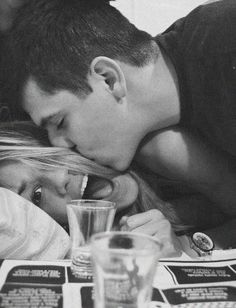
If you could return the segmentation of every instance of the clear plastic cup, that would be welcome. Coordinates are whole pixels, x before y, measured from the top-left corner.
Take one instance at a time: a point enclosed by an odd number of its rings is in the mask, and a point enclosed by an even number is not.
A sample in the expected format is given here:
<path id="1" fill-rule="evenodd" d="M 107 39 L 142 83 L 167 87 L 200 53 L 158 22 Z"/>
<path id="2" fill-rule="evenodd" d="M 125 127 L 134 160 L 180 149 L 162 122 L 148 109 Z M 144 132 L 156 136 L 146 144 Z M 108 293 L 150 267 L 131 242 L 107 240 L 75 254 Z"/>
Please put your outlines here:
<path id="1" fill-rule="evenodd" d="M 89 200 L 84 199 L 80 200 L 74 200 L 67 204 L 67 213 L 68 217 L 69 227 L 71 242 L 71 256 L 72 260 L 71 269 L 73 274 L 77 277 L 83 278 L 92 276 L 92 268 L 90 254 L 90 240 L 91 236 L 99 232 L 111 230 L 116 210 L 116 204 L 112 202 L 108 201 L 100 200 Z"/>
<path id="2" fill-rule="evenodd" d="M 162 256 L 162 245 L 152 237 L 143 234 L 127 232 L 107 232 L 94 235 L 91 240 L 91 250 L 94 273 L 95 291 L 95 308 L 146 308 L 151 300 L 152 290 L 152 285 L 159 258 Z"/>

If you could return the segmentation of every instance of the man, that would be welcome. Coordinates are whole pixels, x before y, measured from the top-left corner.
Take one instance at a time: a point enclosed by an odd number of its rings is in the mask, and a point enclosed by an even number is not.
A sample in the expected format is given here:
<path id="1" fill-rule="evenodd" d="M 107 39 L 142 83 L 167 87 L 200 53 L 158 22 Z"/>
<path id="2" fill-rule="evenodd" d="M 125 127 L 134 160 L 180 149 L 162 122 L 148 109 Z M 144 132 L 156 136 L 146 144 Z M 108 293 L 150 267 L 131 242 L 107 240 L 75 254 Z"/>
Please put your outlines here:
<path id="1" fill-rule="evenodd" d="M 106 1 L 64 0 L 32 0 L 21 9 L 9 36 L 3 66 L 3 75 L 7 77 L 7 98 L 13 113 L 18 117 L 23 108 L 35 123 L 47 129 L 51 143 L 56 146 L 71 147 L 85 156 L 98 162 L 119 170 L 125 170 L 134 159 L 162 175 L 186 183 L 213 201 L 227 213 L 236 214 L 236 174 L 235 167 L 236 145 L 235 141 L 236 131 L 235 85 L 236 71 L 236 0 L 224 0 L 196 8 L 186 17 L 179 20 L 162 34 L 154 38 L 134 26 Z M 21 98 L 21 102 L 9 99 L 10 93 Z"/>

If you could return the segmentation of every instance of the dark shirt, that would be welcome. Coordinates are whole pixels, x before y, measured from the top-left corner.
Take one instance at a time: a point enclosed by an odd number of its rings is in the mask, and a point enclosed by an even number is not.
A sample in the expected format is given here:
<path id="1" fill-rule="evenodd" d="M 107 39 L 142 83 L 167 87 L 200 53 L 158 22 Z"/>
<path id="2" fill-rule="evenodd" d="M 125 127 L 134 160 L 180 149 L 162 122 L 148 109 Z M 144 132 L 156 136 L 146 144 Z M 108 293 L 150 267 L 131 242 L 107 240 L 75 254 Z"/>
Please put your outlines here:
<path id="1" fill-rule="evenodd" d="M 200 136 L 220 149 L 236 157 L 236 0 L 222 0 L 206 5 L 199 6 L 188 15 L 176 22 L 163 33 L 157 36 L 156 40 L 160 47 L 164 49 L 172 61 L 177 73 L 179 85 L 181 108 L 181 116 L 180 125 L 189 128 Z"/>

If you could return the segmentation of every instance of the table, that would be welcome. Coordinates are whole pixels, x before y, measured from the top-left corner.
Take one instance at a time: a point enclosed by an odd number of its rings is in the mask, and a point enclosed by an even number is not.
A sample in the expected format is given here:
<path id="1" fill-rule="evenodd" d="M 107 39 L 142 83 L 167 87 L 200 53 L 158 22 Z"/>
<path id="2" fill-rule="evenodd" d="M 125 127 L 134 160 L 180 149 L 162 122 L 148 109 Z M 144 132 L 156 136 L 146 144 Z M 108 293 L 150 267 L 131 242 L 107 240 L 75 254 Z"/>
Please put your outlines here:
<path id="1" fill-rule="evenodd" d="M 149 308 L 160 307 L 212 307 L 227 307 L 236 307 L 236 250 L 228 250 L 214 253 L 212 260 L 191 260 L 188 256 L 184 255 L 180 258 L 160 260 L 155 277 L 153 287 L 153 298 Z M 93 283 L 91 279 L 79 279 L 73 276 L 70 270 L 70 260 L 53 261 L 2 260 L 0 263 L 0 307 L 9 308 L 20 307 L 28 308 L 44 307 L 69 308 L 93 308 Z"/>

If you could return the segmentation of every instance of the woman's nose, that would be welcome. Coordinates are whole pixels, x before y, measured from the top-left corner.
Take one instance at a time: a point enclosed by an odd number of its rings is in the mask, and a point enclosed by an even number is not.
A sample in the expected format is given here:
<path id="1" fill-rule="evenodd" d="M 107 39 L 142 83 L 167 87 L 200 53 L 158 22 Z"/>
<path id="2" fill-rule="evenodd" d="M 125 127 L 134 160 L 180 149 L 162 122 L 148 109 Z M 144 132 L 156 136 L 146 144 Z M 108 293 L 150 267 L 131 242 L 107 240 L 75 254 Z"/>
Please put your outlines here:
<path id="1" fill-rule="evenodd" d="M 54 171 L 53 177 L 54 189 L 57 193 L 58 195 L 62 196 L 66 196 L 68 193 L 68 189 L 69 179 L 68 170 L 64 169 L 60 169 L 55 173 Z"/>

